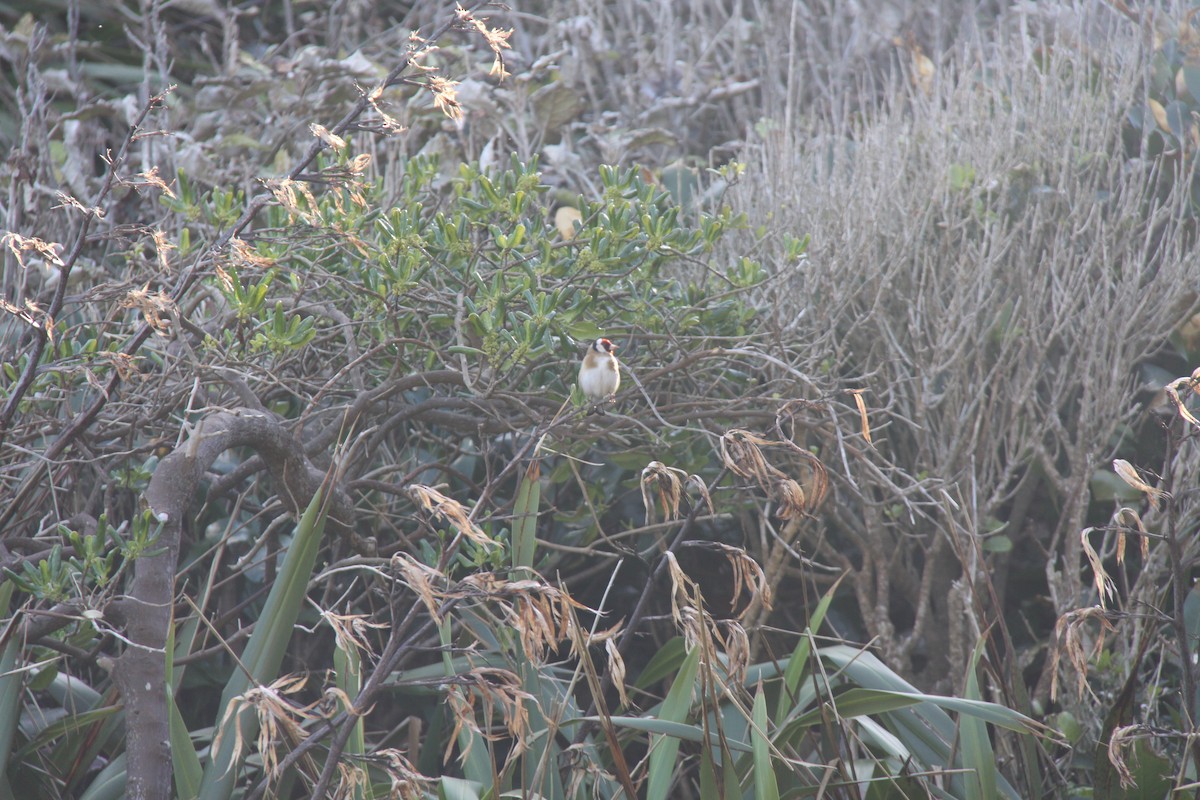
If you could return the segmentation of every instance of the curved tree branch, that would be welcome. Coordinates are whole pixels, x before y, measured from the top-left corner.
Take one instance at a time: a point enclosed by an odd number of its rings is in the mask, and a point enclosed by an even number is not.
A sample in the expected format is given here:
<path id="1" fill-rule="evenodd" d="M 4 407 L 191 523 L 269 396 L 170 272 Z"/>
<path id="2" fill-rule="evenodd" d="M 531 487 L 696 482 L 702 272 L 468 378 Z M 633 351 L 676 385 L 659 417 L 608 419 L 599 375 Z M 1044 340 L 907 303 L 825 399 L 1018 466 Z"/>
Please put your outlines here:
<path id="1" fill-rule="evenodd" d="M 166 687 L 166 645 L 172 618 L 172 606 L 183 522 L 207 468 L 227 449 L 243 447 L 254 449 L 265 462 L 277 484 L 280 496 L 294 514 L 305 507 L 322 483 L 325 474 L 310 463 L 300 442 L 293 437 L 278 417 L 255 409 L 222 410 L 204 418 L 183 446 L 160 461 L 146 491 L 146 501 L 162 525 L 154 553 L 135 560 L 129 594 L 114 603 L 110 613 L 127 621 L 126 634 L 130 645 L 114 664 L 113 677 L 124 698 L 128 730 L 127 796 L 131 798 L 168 798 L 172 780 Z M 329 519 L 334 531 L 347 531 L 351 508 L 344 493 L 334 489 Z"/>

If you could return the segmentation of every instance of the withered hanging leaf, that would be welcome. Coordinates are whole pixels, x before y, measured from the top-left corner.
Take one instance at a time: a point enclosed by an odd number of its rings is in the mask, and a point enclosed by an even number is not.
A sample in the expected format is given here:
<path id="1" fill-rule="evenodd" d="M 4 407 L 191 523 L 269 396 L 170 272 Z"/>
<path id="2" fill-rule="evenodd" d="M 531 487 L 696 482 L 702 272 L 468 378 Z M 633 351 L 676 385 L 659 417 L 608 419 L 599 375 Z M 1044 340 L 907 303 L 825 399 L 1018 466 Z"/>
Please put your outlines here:
<path id="1" fill-rule="evenodd" d="M 1145 493 L 1153 508 L 1158 508 L 1159 497 L 1163 494 L 1162 490 L 1153 487 L 1143 481 L 1135 469 L 1128 461 L 1121 459 L 1114 459 L 1113 464 L 1114 472 L 1133 488 Z"/>
<path id="2" fill-rule="evenodd" d="M 628 707 L 630 702 L 625 690 L 626 676 L 625 664 L 614 639 L 608 638 L 604 642 L 612 685 L 616 687 L 621 705 Z"/>
<path id="3" fill-rule="evenodd" d="M 1200 429 L 1200 421 L 1188 410 L 1184 401 L 1180 396 L 1179 389 L 1186 387 L 1194 393 L 1200 382 L 1200 367 L 1189 377 L 1181 377 L 1167 385 L 1164 390 L 1179 413 L 1185 420 Z"/>
<path id="4" fill-rule="evenodd" d="M 809 473 L 805 482 L 807 503 L 806 512 L 811 513 L 821 506 L 828 495 L 829 485 L 828 473 L 824 465 L 817 456 L 806 451 L 800 451 L 804 456 L 809 468 Z"/>
<path id="5" fill-rule="evenodd" d="M 0 297 L 0 310 L 16 317 L 32 327 L 42 329 L 50 342 L 54 342 L 54 321 L 52 317 L 41 309 L 37 304 L 27 298 L 24 302 L 24 307 L 18 307 Z"/>
<path id="6" fill-rule="evenodd" d="M 682 491 L 682 482 L 677 475 L 683 471 L 668 467 L 659 461 L 652 461 L 641 472 L 640 486 L 645 512 L 645 524 L 650 525 L 654 520 L 654 504 L 652 496 L 656 494 L 662 506 L 665 520 L 673 520 L 678 518 Z"/>
<path id="7" fill-rule="evenodd" d="M 391 565 L 398 570 L 404 583 L 413 591 L 426 607 L 436 623 L 441 624 L 442 618 L 439 612 L 439 598 L 442 594 L 434 587 L 434 582 L 444 583 L 446 579 L 444 575 L 434 569 L 423 564 L 407 554 L 397 553 L 392 558 Z"/>
<path id="8" fill-rule="evenodd" d="M 1093 570 L 1095 587 L 1101 608 L 1106 609 L 1106 598 L 1116 597 L 1116 589 L 1115 584 L 1104 568 L 1100 558 L 1090 543 L 1089 534 L 1097 529 L 1091 526 L 1081 532 L 1080 540 L 1085 556 Z"/>
<path id="9" fill-rule="evenodd" d="M 1060 617 L 1055 624 L 1055 645 L 1051 650 L 1051 663 L 1050 667 L 1052 679 L 1050 691 L 1051 700 L 1057 700 L 1060 653 L 1065 652 L 1076 674 L 1076 689 L 1078 695 L 1081 699 L 1087 689 L 1088 655 L 1083 646 L 1083 628 L 1091 620 L 1099 623 L 1099 632 L 1093 644 L 1092 653 L 1103 652 L 1106 633 L 1115 629 L 1102 608 L 1097 606 L 1069 611 Z"/>
<path id="10" fill-rule="evenodd" d="M 164 317 L 169 317 L 178 312 L 173 301 L 170 297 L 160 290 L 152 293 L 148 291 L 148 283 L 140 289 L 131 289 L 121 300 L 119 305 L 123 308 L 136 308 L 141 312 L 146 323 L 159 335 L 167 335 L 170 330 L 170 320 Z"/>
<path id="11" fill-rule="evenodd" d="M 170 273 L 170 267 L 168 255 L 171 250 L 176 249 L 175 245 L 171 244 L 167 239 L 166 232 L 156 229 L 151 234 L 153 242 L 155 246 L 157 260 L 160 271 L 164 273 Z"/>
<path id="12" fill-rule="evenodd" d="M 346 142 L 343 138 L 332 133 L 326 127 L 312 122 L 310 129 L 314 136 L 333 149 L 340 151 L 346 147 Z"/>
<path id="13" fill-rule="evenodd" d="M 710 515 L 715 515 L 715 511 L 709 490 L 703 479 L 698 475 L 693 474 L 688 476 L 688 485 L 694 486 L 697 492 L 705 503 Z"/>
<path id="14" fill-rule="evenodd" d="M 1114 522 L 1117 527 L 1119 534 L 1117 557 L 1118 564 L 1123 563 L 1124 559 L 1126 535 L 1125 531 L 1127 527 L 1137 528 L 1139 538 L 1141 555 L 1143 559 L 1147 558 L 1149 553 L 1149 534 L 1140 516 L 1136 510 L 1128 507 L 1121 507 L 1114 516 Z"/>
<path id="15" fill-rule="evenodd" d="M 786 520 L 801 516 L 805 513 L 807 506 L 804 490 L 797 482 L 789 478 L 785 478 L 778 481 L 775 485 L 774 498 L 777 505 L 775 516 L 782 520 Z"/>
<path id="16" fill-rule="evenodd" d="M 862 434 L 868 443 L 872 443 L 869 423 L 866 405 L 862 395 L 865 390 L 849 390 L 853 396 L 860 414 Z"/>
<path id="17" fill-rule="evenodd" d="M 278 755 L 280 749 L 290 749 L 307 737 L 303 725 L 319 717 L 313 710 L 321 700 L 304 705 L 288 701 L 287 696 L 301 692 L 308 678 L 303 675 L 284 675 L 269 685 L 253 687 L 232 700 L 226 710 L 213 745 L 214 749 L 218 746 L 221 736 L 231 728 L 236 732 L 234 755 L 230 767 L 239 762 L 246 743 L 243 737 L 241 724 L 235 724 L 242 710 L 251 709 L 257 717 L 259 726 L 257 737 L 258 755 L 262 758 L 264 770 L 272 780 L 279 778 L 280 765 Z"/>
<path id="18" fill-rule="evenodd" d="M 779 506 L 776 515 L 782 520 L 814 512 L 823 502 L 828 491 L 828 476 L 824 466 L 816 456 L 785 439 L 781 442 L 769 440 L 741 429 L 731 429 L 720 438 L 720 452 L 724 466 L 740 477 L 753 479 Z M 804 463 L 803 467 L 797 466 L 796 472 L 805 474 L 793 477 L 768 462 L 762 450 L 766 447 L 786 448 L 793 458 L 800 458 Z"/>
<path id="19" fill-rule="evenodd" d="M 714 549 L 724 555 L 733 570 L 733 584 L 730 603 L 732 608 L 736 607 L 740 596 L 744 589 L 750 596 L 750 602 L 745 605 L 738 617 L 743 619 L 756 600 L 768 611 L 773 607 L 773 594 L 762 567 L 744 549 L 717 542 L 697 542 L 697 546 L 702 546 L 706 549 Z"/>
<path id="20" fill-rule="evenodd" d="M 463 121 L 464 112 L 457 98 L 457 89 L 459 82 L 436 76 L 430 76 L 426 85 L 433 96 L 434 107 L 440 111 L 454 122 L 459 123 Z"/>
<path id="21" fill-rule="evenodd" d="M 158 166 L 154 166 L 148 170 L 137 174 L 141 181 L 133 183 L 136 186 L 142 185 L 151 186 L 158 189 L 171 198 L 175 198 L 176 196 L 169 186 L 158 174 Z"/>
<path id="22" fill-rule="evenodd" d="M 671 619 L 683 635 L 686 650 L 691 651 L 703 638 L 702 628 L 708 616 L 702 606 L 700 587 L 681 568 L 674 554 L 669 550 L 664 553 L 667 560 L 669 574 L 672 582 L 671 605 Z"/>
<path id="23" fill-rule="evenodd" d="M 425 510 L 430 511 L 452 524 L 458 532 L 477 544 L 485 548 L 498 547 L 497 543 L 488 537 L 486 533 L 471 520 L 467 511 L 459 502 L 442 494 L 433 488 L 418 484 L 411 484 L 406 490 L 410 498 Z"/>
<path id="24" fill-rule="evenodd" d="M 319 206 L 314 196 L 306 183 L 296 181 L 288 178 L 267 180 L 263 183 L 292 218 L 300 218 L 306 223 L 314 227 L 320 227 L 320 220 L 313 211 Z M 301 197 L 306 201 L 307 208 L 301 207 L 300 202 Z"/>
<path id="25" fill-rule="evenodd" d="M 75 211 L 78 211 L 86 215 L 94 216 L 98 219 L 103 219 L 106 215 L 104 209 L 100 207 L 86 207 L 75 198 L 62 191 L 58 191 L 54 194 L 59 203 L 55 208 L 64 208 Z"/>
<path id="26" fill-rule="evenodd" d="M 62 247 L 59 243 L 47 242 L 35 237 L 23 237 L 15 233 L 9 232 L 0 238 L 0 244 L 8 247 L 15 257 L 18 263 L 22 268 L 26 267 L 23 256 L 26 251 L 32 251 L 38 253 L 46 261 L 57 266 L 65 265 L 57 253 Z"/>
<path id="27" fill-rule="evenodd" d="M 421 800 L 433 784 L 432 779 L 419 772 L 402 752 L 393 748 L 374 750 L 373 755 L 376 764 L 381 763 L 391 782 L 389 797 L 399 798 L 399 800 Z"/>
<path id="28" fill-rule="evenodd" d="M 1137 782 L 1128 765 L 1122 751 L 1128 749 L 1133 754 L 1132 748 L 1137 738 L 1143 731 L 1143 726 L 1138 724 L 1123 726 L 1118 726 L 1111 733 L 1107 749 L 1108 759 L 1118 774 L 1121 788 L 1126 789 L 1136 786 Z"/>
<path id="29" fill-rule="evenodd" d="M 761 447 L 771 442 L 742 429 L 731 429 L 720 438 L 720 452 L 724 466 L 740 477 L 753 479 L 761 485 L 766 485 L 773 479 L 783 475 L 769 465 L 762 453 Z"/>
<path id="30" fill-rule="evenodd" d="M 368 616 L 363 614 L 340 614 L 318 607 L 319 614 L 330 626 L 334 630 L 336 646 L 345 653 L 355 650 L 371 654 L 371 648 L 364 635 L 371 629 L 383 629 L 389 627 L 385 623 L 371 623 Z"/>
<path id="31" fill-rule="evenodd" d="M 96 354 L 97 360 L 107 361 L 111 367 L 115 370 L 122 381 L 127 381 L 139 374 L 137 368 L 136 364 L 132 356 L 128 354 L 108 351 L 101 351 Z"/>
<path id="32" fill-rule="evenodd" d="M 511 48 L 507 40 L 512 36 L 514 29 L 503 30 L 498 28 L 489 28 L 483 20 L 479 20 L 469 11 L 463 8 L 461 4 L 456 4 L 456 13 L 462 25 L 473 27 L 484 37 L 485 41 L 494 54 L 495 58 L 489 74 L 496 76 L 501 80 L 509 75 L 503 60 L 502 50 Z"/>
<path id="33" fill-rule="evenodd" d="M 721 623 L 724 630 L 722 641 L 727 658 L 726 662 L 730 683 L 735 686 L 743 685 L 752 655 L 748 634 L 740 623 L 734 620 L 725 620 Z"/>

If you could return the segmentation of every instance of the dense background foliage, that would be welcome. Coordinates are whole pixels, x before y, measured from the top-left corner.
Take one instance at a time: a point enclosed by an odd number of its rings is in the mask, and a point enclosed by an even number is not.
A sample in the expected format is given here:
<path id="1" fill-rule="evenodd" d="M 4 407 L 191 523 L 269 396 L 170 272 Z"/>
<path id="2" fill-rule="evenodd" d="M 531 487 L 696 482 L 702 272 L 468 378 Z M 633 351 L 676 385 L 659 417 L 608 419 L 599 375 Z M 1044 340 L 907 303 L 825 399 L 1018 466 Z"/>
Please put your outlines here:
<path id="1" fill-rule="evenodd" d="M 537 2 L 514 7 L 320 0 L 237 5 L 59 1 L 0 5 L 3 254 L 0 317 L 0 790 L 50 797 L 735 797 L 1163 797 L 1200 779 L 1196 730 L 1200 595 L 1193 588 L 1199 515 L 1192 373 L 1200 353 L 1195 236 L 1200 197 L 1200 27 L 1190 4 L 991 3 Z M 617 342 L 625 376 L 616 402 L 593 409 L 573 386 L 582 347 L 601 334 Z"/>

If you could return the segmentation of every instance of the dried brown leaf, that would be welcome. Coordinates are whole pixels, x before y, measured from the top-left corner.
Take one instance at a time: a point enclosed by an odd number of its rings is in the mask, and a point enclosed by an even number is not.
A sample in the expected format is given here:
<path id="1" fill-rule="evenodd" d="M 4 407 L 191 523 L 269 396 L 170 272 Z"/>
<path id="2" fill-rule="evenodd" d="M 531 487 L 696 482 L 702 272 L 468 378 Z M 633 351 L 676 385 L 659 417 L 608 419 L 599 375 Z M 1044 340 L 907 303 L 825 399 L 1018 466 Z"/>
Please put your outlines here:
<path id="1" fill-rule="evenodd" d="M 872 442 L 866 404 L 862 396 L 864 390 L 849 390 L 853 396 L 860 415 L 862 435 L 868 443 Z"/>
<path id="2" fill-rule="evenodd" d="M 30 326 L 44 331 L 49 341 L 54 342 L 54 321 L 52 317 L 41 309 L 37 304 L 27 298 L 24 302 L 24 307 L 18 307 L 0 297 L 0 310 L 16 317 Z"/>
<path id="3" fill-rule="evenodd" d="M 762 452 L 762 447 L 772 443 L 768 440 L 741 429 L 731 429 L 720 438 L 720 453 L 724 466 L 740 477 L 753 479 L 762 486 L 768 485 L 772 480 L 782 476 L 780 472 L 768 464 Z"/>
<path id="4" fill-rule="evenodd" d="M 55 208 L 64 208 L 78 211 L 88 216 L 92 216 L 98 219 L 102 219 L 106 216 L 104 209 L 99 207 L 86 207 L 75 198 L 61 191 L 56 191 L 55 195 L 59 203 Z"/>
<path id="5" fill-rule="evenodd" d="M 135 186 L 150 186 L 158 189 L 171 198 L 177 197 L 171 189 L 158 173 L 158 166 L 153 166 L 149 170 L 138 173 L 138 177 L 142 180 L 133 182 Z"/>
<path id="6" fill-rule="evenodd" d="M 213 743 L 213 749 L 218 748 L 222 737 L 232 728 L 235 733 L 234 755 L 230 763 L 230 768 L 241 761 L 246 745 L 239 720 L 242 710 L 252 710 L 258 721 L 257 750 L 268 778 L 274 780 L 279 778 L 278 750 L 283 747 L 292 749 L 307 736 L 302 725 L 318 717 L 311 711 L 318 703 L 304 705 L 289 701 L 287 697 L 303 690 L 308 677 L 300 675 L 285 675 L 268 685 L 252 687 L 232 700 L 226 709 Z"/>
<path id="7" fill-rule="evenodd" d="M 126 382 L 139 375 L 135 360 L 130 354 L 107 351 L 96 352 L 95 359 L 107 361 L 112 368 L 116 371 L 121 381 Z"/>
<path id="8" fill-rule="evenodd" d="M 723 648 L 727 656 L 727 661 L 726 665 L 730 683 L 736 686 L 744 684 L 745 678 L 752 655 L 748 635 L 742 625 L 733 620 L 725 620 L 722 624 L 725 633 L 722 638 Z"/>
<path id="9" fill-rule="evenodd" d="M 612 683 L 618 691 L 621 706 L 629 707 L 630 702 L 625 690 L 626 676 L 625 664 L 614 639 L 608 638 L 604 643 L 608 664 L 608 669 L 611 676 Z"/>
<path id="10" fill-rule="evenodd" d="M 808 505 L 804 491 L 800 484 L 789 478 L 784 478 L 775 484 L 773 496 L 777 506 L 775 513 L 776 517 L 783 520 L 791 519 L 803 515 Z"/>
<path id="11" fill-rule="evenodd" d="M 485 548 L 493 548 L 499 546 L 490 537 L 471 520 L 466 508 L 457 501 L 444 495 L 431 487 L 412 483 L 406 490 L 410 498 L 421 508 L 432 513 L 450 523 L 460 533 L 473 542 Z"/>
<path id="12" fill-rule="evenodd" d="M 1121 459 L 1114 459 L 1113 464 L 1114 470 L 1118 476 L 1133 488 L 1146 494 L 1151 506 L 1157 509 L 1160 496 L 1163 494 L 1162 490 L 1153 487 L 1143 481 L 1137 471 L 1128 461 Z"/>
<path id="13" fill-rule="evenodd" d="M 392 748 L 374 750 L 374 756 L 384 764 L 384 768 L 391 782 L 389 797 L 395 800 L 422 800 L 431 789 L 433 781 L 418 771 L 403 753 Z"/>
<path id="14" fill-rule="evenodd" d="M 698 475 L 693 474 L 688 476 L 688 485 L 694 487 L 707 508 L 710 515 L 715 515 L 715 510 L 709 490 L 703 479 Z"/>
<path id="15" fill-rule="evenodd" d="M 686 474 L 681 470 L 670 468 L 658 461 L 652 461 L 642 470 L 640 484 L 645 512 L 645 524 L 650 525 L 654 520 L 654 505 L 653 496 L 657 496 L 662 507 L 665 520 L 678 519 L 682 490 L 682 482 L 679 476 Z"/>
<path id="16" fill-rule="evenodd" d="M 704 615 L 699 587 L 681 568 L 674 554 L 668 550 L 665 555 L 672 584 L 671 603 L 671 619 L 684 636 L 685 646 L 689 651 L 702 639 L 701 629 L 704 622 Z"/>
<path id="17" fill-rule="evenodd" d="M 372 653 L 372 649 L 366 640 L 366 634 L 372 629 L 386 629 L 388 624 L 370 622 L 368 616 L 363 614 L 339 614 L 323 609 L 318 608 L 320 615 L 334 631 L 336 646 L 340 649 L 347 652 L 354 650 L 364 653 Z"/>
<path id="18" fill-rule="evenodd" d="M 1095 620 L 1099 625 L 1099 633 L 1091 649 L 1093 654 L 1102 652 L 1107 632 L 1115 630 L 1104 609 L 1098 606 L 1075 610 L 1062 615 L 1057 621 L 1055 627 L 1055 645 L 1051 650 L 1051 673 L 1052 679 L 1050 692 L 1052 700 L 1057 698 L 1060 654 L 1065 652 L 1076 674 L 1076 685 L 1077 695 L 1082 698 L 1087 689 L 1088 653 L 1084 646 L 1083 637 L 1088 623 Z"/>
<path id="19" fill-rule="evenodd" d="M 504 63 L 502 50 L 511 48 L 508 42 L 513 33 L 512 29 L 506 30 L 488 28 L 484 22 L 474 17 L 472 13 L 457 4 L 456 12 L 461 24 L 475 28 L 482 36 L 494 55 L 494 61 L 489 74 L 497 76 L 501 80 L 509 75 Z"/>
<path id="20" fill-rule="evenodd" d="M 120 302 L 121 308 L 136 308 L 141 312 L 146 323 L 159 335 L 166 336 L 170 331 L 170 317 L 178 313 L 175 303 L 170 296 L 160 290 L 155 292 L 149 292 L 148 283 L 140 289 L 134 289 L 127 292 Z"/>
<path id="21" fill-rule="evenodd" d="M 171 273 L 168 255 L 171 250 L 176 249 L 174 245 L 169 242 L 164 231 L 155 229 L 151 235 L 155 248 L 157 261 L 161 273 Z"/>
<path id="22" fill-rule="evenodd" d="M 436 76 L 431 75 L 428 79 L 426 86 L 432 94 L 435 108 L 439 110 L 446 116 L 458 124 L 463 121 L 464 113 L 457 99 L 457 87 L 459 82 Z"/>
<path id="23" fill-rule="evenodd" d="M 274 266 L 276 260 L 259 254 L 255 248 L 238 237 L 233 237 L 229 243 L 229 258 L 236 266 L 241 267 L 247 266 L 258 269 L 266 269 Z M 229 280 L 227 273 L 221 280 L 225 281 Z M 221 271 L 217 275 L 221 277 Z"/>
<path id="24" fill-rule="evenodd" d="M 310 125 L 310 130 L 314 136 L 331 148 L 338 151 L 345 149 L 346 145 L 346 141 L 341 137 L 332 133 L 326 127 L 312 122 Z"/>
<path id="25" fill-rule="evenodd" d="M 64 264 L 57 252 L 62 246 L 57 243 L 44 241 L 35 237 L 23 237 L 13 232 L 9 232 L 0 238 L 0 245 L 7 246 L 14 256 L 21 267 L 25 268 L 24 253 L 32 251 L 37 253 L 46 261 L 61 268 Z"/>
<path id="26" fill-rule="evenodd" d="M 358 764 L 343 762 L 338 762 L 337 767 L 338 777 L 332 789 L 331 800 L 351 800 L 355 798 L 368 796 L 370 784 L 369 774 L 365 768 Z"/>
<path id="27" fill-rule="evenodd" d="M 1200 368 L 1189 377 L 1179 378 L 1163 388 L 1167 396 L 1171 401 L 1180 415 L 1189 423 L 1200 429 L 1200 421 L 1187 409 L 1185 401 L 1180 397 L 1179 389 L 1185 387 L 1189 389 L 1194 393 L 1197 385 L 1200 381 Z"/>
<path id="28" fill-rule="evenodd" d="M 1132 748 L 1134 743 L 1143 730 L 1143 726 L 1138 724 L 1123 726 L 1118 726 L 1111 733 L 1107 749 L 1108 760 L 1116 771 L 1122 788 L 1126 789 L 1136 786 L 1136 781 L 1127 763 L 1127 757 L 1122 751 Z"/>
<path id="29" fill-rule="evenodd" d="M 435 588 L 435 583 L 444 583 L 446 579 L 441 573 L 406 554 L 398 553 L 391 558 L 391 564 L 399 573 L 404 583 L 413 591 L 426 607 L 434 621 L 440 625 L 442 621 L 439 598 L 445 595 Z"/>
<path id="30" fill-rule="evenodd" d="M 1116 589 L 1115 584 L 1104 568 L 1100 558 L 1096 551 L 1090 543 L 1089 534 L 1097 529 L 1090 526 L 1081 532 L 1080 539 L 1084 554 L 1093 570 L 1094 582 L 1101 608 L 1106 608 L 1106 598 L 1112 598 L 1116 596 Z"/>
<path id="31" fill-rule="evenodd" d="M 1122 507 L 1113 515 L 1113 522 L 1118 532 L 1119 537 L 1118 542 L 1117 558 L 1118 564 L 1123 563 L 1124 559 L 1127 529 L 1132 528 L 1136 530 L 1139 538 L 1142 558 L 1148 558 L 1149 534 L 1140 516 L 1136 510 L 1128 507 Z"/>

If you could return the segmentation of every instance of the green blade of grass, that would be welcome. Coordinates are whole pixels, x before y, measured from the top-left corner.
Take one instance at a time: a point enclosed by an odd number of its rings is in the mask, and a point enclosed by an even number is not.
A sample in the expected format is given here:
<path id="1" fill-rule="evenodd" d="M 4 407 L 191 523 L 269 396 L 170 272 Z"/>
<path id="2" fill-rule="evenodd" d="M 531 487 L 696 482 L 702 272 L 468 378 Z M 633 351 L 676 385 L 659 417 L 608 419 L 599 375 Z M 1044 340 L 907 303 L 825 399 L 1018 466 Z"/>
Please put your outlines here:
<path id="1" fill-rule="evenodd" d="M 168 689 L 167 696 L 169 719 L 169 730 L 174 781 L 176 794 L 179 800 L 193 800 L 198 796 L 203 775 L 203 768 L 191 739 L 189 731 L 176 703 L 174 690 Z"/>
<path id="2" fill-rule="evenodd" d="M 472 719 L 463 725 L 458 735 L 458 744 L 460 752 L 464 755 L 462 759 L 462 770 L 466 781 L 461 783 L 481 787 L 479 795 L 491 795 L 494 789 L 493 780 L 494 771 L 487 750 L 487 743 L 477 729 L 472 711 Z M 439 634 L 442 647 L 443 664 L 448 674 L 453 674 L 450 655 L 452 648 L 451 620 L 447 617 L 439 625 Z M 456 791 L 460 788 L 456 783 L 449 788 Z M 447 791 L 445 783 L 440 790 Z"/>
<path id="3" fill-rule="evenodd" d="M 23 693 L 25 671 L 14 671 L 20 651 L 19 641 L 11 640 L 0 653 L 0 782 L 7 780 L 7 768 L 15 739 Z"/>
<path id="4" fill-rule="evenodd" d="M 127 780 L 126 771 L 126 753 L 121 753 L 116 757 L 98 773 L 86 790 L 80 795 L 80 800 L 120 800 L 125 797 L 125 792 Z"/>
<path id="5" fill-rule="evenodd" d="M 700 774 L 699 787 L 701 800 L 720 800 L 720 794 L 718 789 L 715 769 L 711 748 L 702 748 L 700 758 Z"/>
<path id="6" fill-rule="evenodd" d="M 647 798 L 664 798 L 668 796 L 670 785 L 676 764 L 680 741 L 679 737 L 663 734 L 652 734 L 651 739 L 647 793 Z M 695 687 L 699 664 L 700 649 L 696 647 L 686 656 L 659 711 L 659 720 L 680 723 L 686 718 L 691 706 L 692 693 Z"/>
<path id="7" fill-rule="evenodd" d="M 25 672 L 14 672 L 20 650 L 20 644 L 15 638 L 9 640 L 0 653 L 0 785 L 7 783 L 7 769 L 18 724 Z M 0 613 L 4 616 L 8 615 L 11 598 L 15 588 L 12 581 L 5 580 L 0 586 Z"/>
<path id="8" fill-rule="evenodd" d="M 831 604 L 834 594 L 841 582 L 840 577 L 821 599 L 811 615 L 805 630 L 785 666 L 783 676 L 783 685 L 777 702 L 774 719 L 777 725 L 782 724 L 789 714 L 795 702 L 798 688 L 811 652 L 813 636 L 819 629 Z"/>
<path id="9" fill-rule="evenodd" d="M 683 637 L 674 637 L 668 641 L 655 653 L 633 684 L 636 688 L 645 689 L 679 669 L 686 655 Z"/>
<path id="10" fill-rule="evenodd" d="M 751 740 L 753 752 L 755 800 L 779 800 L 779 791 L 771 760 L 770 750 L 771 746 L 767 731 L 768 720 L 765 696 L 761 682 L 757 687 L 752 711 L 753 723 L 751 730 Z"/>
<path id="11" fill-rule="evenodd" d="M 184 622 L 184 642 L 176 644 L 176 626 L 169 627 L 166 652 L 174 657 L 167 658 L 166 671 L 167 696 L 172 764 L 176 794 L 180 800 L 192 800 L 198 796 L 200 784 L 203 774 L 203 768 L 175 699 L 182 676 L 182 670 L 175 670 L 174 660 L 189 652 L 199 623 L 198 618 L 194 617 Z"/>
<path id="12" fill-rule="evenodd" d="M 639 717 L 614 715 L 606 718 L 616 726 L 629 729 L 642 731 L 656 735 L 670 737 L 683 741 L 705 742 L 705 731 L 698 725 L 667 720 L 651 716 Z M 726 742 L 730 750 L 747 753 L 753 752 L 751 746 L 748 742 L 726 737 Z M 561 723 L 563 728 L 586 722 L 602 722 L 596 715 L 565 720 Z M 708 745 L 717 746 L 721 741 L 711 731 L 708 735 Z"/>
<path id="13" fill-rule="evenodd" d="M 353 700 L 360 693 L 362 680 L 361 656 L 352 644 L 346 647 L 336 646 L 333 655 L 335 673 L 335 682 L 343 697 Z M 360 714 L 355 722 L 344 749 L 344 754 L 354 760 L 366 754 L 364 719 Z M 369 780 L 366 785 L 356 785 L 353 790 L 353 800 L 358 800 L 371 795 Z M 349 706 L 341 710 L 350 711 Z M 347 706 L 344 702 L 339 706 Z"/>
<path id="14" fill-rule="evenodd" d="M 327 490 L 323 487 L 311 500 L 298 525 L 277 576 L 241 658 L 241 662 L 250 673 L 235 668 L 225 687 L 217 710 L 222 715 L 234 699 L 255 685 L 267 684 L 276 679 L 302 605 L 320 546 L 326 518 L 323 500 Z M 203 800 L 226 800 L 231 794 L 238 775 L 234 759 L 237 736 L 231 728 L 225 732 L 205 768 L 198 796 Z M 228 724 L 242 726 L 243 740 L 253 739 L 258 722 L 249 715 L 239 715 Z M 225 720 L 218 718 L 214 725 L 219 729 Z"/>
<path id="15" fill-rule="evenodd" d="M 959 719 L 959 733 L 963 765 L 974 773 L 967 776 L 967 800 L 997 800 L 997 772 L 994 754 L 985 724 L 982 720 L 969 714 L 962 714 Z M 977 674 L 977 668 L 983 645 L 982 638 L 976 645 L 969 665 L 963 694 L 965 699 L 979 701 L 981 697 Z"/>
<path id="16" fill-rule="evenodd" d="M 511 552 L 513 569 L 533 568 L 536 551 L 536 533 L 538 512 L 540 501 L 540 471 L 539 464 L 536 460 L 530 463 L 522 480 L 514 504 L 514 517 Z"/>

